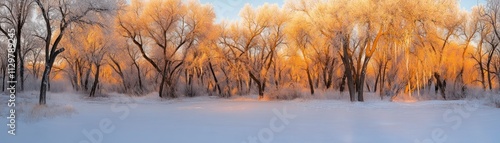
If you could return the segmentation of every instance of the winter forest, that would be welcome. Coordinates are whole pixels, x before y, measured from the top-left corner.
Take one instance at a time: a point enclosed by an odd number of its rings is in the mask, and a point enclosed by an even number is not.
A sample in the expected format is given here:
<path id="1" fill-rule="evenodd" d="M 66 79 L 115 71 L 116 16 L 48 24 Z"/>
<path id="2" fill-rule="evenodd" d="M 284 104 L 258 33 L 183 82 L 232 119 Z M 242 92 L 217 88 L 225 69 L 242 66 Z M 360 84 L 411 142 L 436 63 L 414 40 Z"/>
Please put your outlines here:
<path id="1" fill-rule="evenodd" d="M 401 141 L 401 138 L 378 139 L 377 135 L 362 134 L 350 140 L 343 140 L 343 136 L 334 139 L 327 135 L 310 134 L 320 139 L 297 140 L 293 138 L 295 125 L 299 129 L 303 125 L 284 122 L 287 128 L 282 131 L 263 132 L 243 130 L 243 135 L 219 140 L 222 136 L 206 136 L 212 142 L 247 142 L 247 136 L 257 133 L 257 142 L 368 142 L 374 140 L 384 142 L 475 142 L 474 138 L 453 140 L 466 132 L 475 131 L 490 131 L 490 134 L 476 134 L 486 142 L 496 142 L 500 139 L 491 133 L 499 132 L 500 81 L 500 0 L 488 0 L 467 10 L 461 9 L 459 0 L 286 0 L 281 4 L 246 5 L 239 10 L 239 17 L 234 19 L 218 18 L 213 4 L 193 0 L 1 0 L 0 5 L 0 77 L 2 89 L 1 108 L 2 123 L 9 123 L 10 117 L 9 109 L 13 86 L 17 96 L 18 134 L 32 130 L 32 134 L 50 129 L 37 124 L 63 125 L 52 120 L 68 121 L 66 114 L 87 122 L 88 116 L 97 111 L 99 115 L 108 116 L 102 110 L 116 109 L 114 103 L 145 106 L 143 115 L 169 117 L 179 114 L 178 119 L 204 118 L 198 110 L 192 114 L 185 113 L 183 109 L 209 108 L 209 113 L 224 106 L 263 109 L 248 114 L 270 118 L 258 112 L 293 112 L 297 114 L 296 122 L 313 122 L 317 119 L 302 119 L 300 114 L 312 114 L 319 116 L 340 108 L 349 108 L 370 117 L 367 121 L 352 121 L 356 123 L 379 119 L 381 115 L 365 110 L 407 107 L 410 113 L 440 109 L 431 113 L 439 122 L 446 109 L 471 105 L 478 106 L 479 117 L 460 118 L 461 129 L 444 130 L 448 133 L 447 139 L 440 141 L 434 138 L 424 139 L 435 133 L 430 129 L 422 129 L 416 137 L 405 134 L 400 136 L 411 139 Z M 77 142 L 81 139 L 88 138 L 87 142 L 141 142 L 128 140 L 122 141 L 117 137 L 129 135 L 118 131 L 119 126 L 109 135 L 101 128 L 100 133 L 81 131 L 86 123 L 79 126 L 76 133 L 82 137 L 62 139 L 42 139 L 51 142 Z M 213 120 L 222 119 L 227 115 L 215 112 L 199 126 L 189 125 L 193 129 L 202 129 Z M 495 124 L 468 127 L 465 120 L 471 120 L 476 123 L 487 119 Z M 410 120 L 431 127 L 440 126 L 425 122 L 423 115 Z M 181 139 L 165 142 L 206 142 L 206 140 L 185 140 Z M 228 117 L 245 123 L 252 118 Z M 312 106 L 317 107 L 322 111 L 301 111 Z M 455 118 L 444 118 L 445 123 L 455 123 Z M 0 137 L 22 142 L 19 138 L 7 138 L 5 132 Z M 321 127 L 310 127 L 314 130 L 329 130 Z M 398 113 L 394 120 L 406 117 Z M 183 136 L 182 127 L 181 131 L 169 130 Z M 166 141 L 159 138 L 145 142 Z M 227 126 L 239 126 L 244 123 L 235 123 Z M 393 136 L 389 134 L 378 133 L 383 137 Z M 390 112 L 406 112 L 404 109 Z M 322 120 L 317 124 L 330 122 Z M 405 124 L 406 129 L 414 128 Z M 165 128 L 176 123 L 168 123 Z M 362 128 L 353 133 L 361 133 Z M 266 119 L 263 126 L 268 127 Z M 192 124 L 188 121 L 181 124 Z M 160 112 L 166 115 L 156 115 Z"/>
<path id="2" fill-rule="evenodd" d="M 246 5 L 241 11 L 237 20 L 224 20 L 217 22 L 213 6 L 195 1 L 167 0 L 134 1 L 97 0 L 73 1 L 69 0 L 7 0 L 2 3 L 1 29 L 4 42 L 10 28 L 15 28 L 17 66 L 18 90 L 40 90 L 40 104 L 45 104 L 45 97 L 51 83 L 58 87 L 57 82 L 70 83 L 73 90 L 93 96 L 113 92 L 125 93 L 139 96 L 152 92 L 158 92 L 158 96 L 163 98 L 192 97 L 206 94 L 223 97 L 258 94 L 260 98 L 287 99 L 314 95 L 316 90 L 348 92 L 351 101 L 363 101 L 363 92 L 375 92 L 382 98 L 394 98 L 398 96 L 406 96 L 418 99 L 430 99 L 449 100 L 467 98 L 472 90 L 497 91 L 500 87 L 500 53 L 497 49 L 500 38 L 500 1 L 491 0 L 485 5 L 476 6 L 470 11 L 460 10 L 455 0 L 430 0 L 408 1 L 387 0 L 373 1 L 366 0 L 348 1 L 337 0 L 331 1 L 288 1 L 281 7 L 276 4 L 267 4 L 256 7 Z M 7 50 L 2 50 L 2 74 L 7 75 Z"/>

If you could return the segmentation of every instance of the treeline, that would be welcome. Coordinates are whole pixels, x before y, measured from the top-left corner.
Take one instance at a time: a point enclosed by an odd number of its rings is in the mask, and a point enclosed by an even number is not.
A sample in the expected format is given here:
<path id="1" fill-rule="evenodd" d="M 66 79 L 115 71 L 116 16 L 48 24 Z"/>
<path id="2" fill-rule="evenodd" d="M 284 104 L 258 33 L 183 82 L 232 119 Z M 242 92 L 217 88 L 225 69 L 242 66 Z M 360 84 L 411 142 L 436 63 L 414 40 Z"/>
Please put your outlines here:
<path id="1" fill-rule="evenodd" d="M 202 4 L 196 1 L 172 0 L 127 1 L 107 0 L 3 0 L 0 6 L 1 47 L 7 47 L 7 29 L 16 28 L 18 64 L 19 89 L 24 90 L 25 81 L 40 81 L 40 104 L 45 104 L 45 93 L 52 80 L 68 81 L 74 90 L 87 93 L 92 97 L 107 92 L 116 92 L 139 95 L 155 92 L 162 98 L 190 97 L 205 94 L 227 97 L 238 95 L 258 94 L 260 98 L 266 96 L 276 99 L 296 98 L 305 91 L 304 96 L 317 94 L 317 90 L 348 92 L 351 101 L 363 101 L 364 92 L 377 92 L 381 99 L 404 95 L 418 98 L 445 99 L 461 99 L 471 95 L 470 91 L 477 90 L 492 91 L 500 88 L 500 52 L 497 48 L 500 42 L 500 0 L 488 0 L 487 4 L 474 7 L 470 11 L 460 10 L 457 0 L 289 0 L 281 7 L 275 4 L 267 4 L 257 7 L 247 5 L 241 10 L 239 19 L 217 21 L 213 7 L 209 4 Z M 7 51 L 2 49 L 2 74 L 6 76 Z M 2 86 L 6 80 L 3 75 Z"/>

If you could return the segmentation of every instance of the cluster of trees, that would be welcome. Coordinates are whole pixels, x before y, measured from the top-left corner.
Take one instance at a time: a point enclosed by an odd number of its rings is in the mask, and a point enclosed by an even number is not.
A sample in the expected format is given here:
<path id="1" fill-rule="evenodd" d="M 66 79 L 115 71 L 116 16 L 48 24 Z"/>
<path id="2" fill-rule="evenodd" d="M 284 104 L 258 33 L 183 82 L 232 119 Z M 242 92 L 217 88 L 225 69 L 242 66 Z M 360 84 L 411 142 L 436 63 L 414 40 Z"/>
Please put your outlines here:
<path id="1" fill-rule="evenodd" d="M 156 91 L 161 98 L 175 98 L 182 95 L 190 97 L 206 93 L 223 97 L 256 93 L 262 98 L 266 95 L 282 98 L 278 91 L 307 89 L 307 94 L 314 95 L 317 90 L 348 92 L 351 101 L 363 101 L 363 92 L 378 92 L 381 98 L 416 94 L 438 99 L 456 99 L 465 98 L 471 89 L 493 90 L 500 87 L 500 49 L 497 48 L 500 42 L 500 0 L 488 0 L 486 5 L 475 6 L 471 11 L 460 10 L 457 0 L 289 0 L 281 7 L 275 4 L 267 4 L 257 7 L 247 5 L 241 10 L 239 19 L 217 21 L 213 7 L 209 4 L 202 4 L 197 1 L 171 0 L 128 1 L 110 0 L 6 0 L 0 3 L 0 30 L 2 34 L 0 41 L 6 41 L 7 29 L 16 28 L 19 87 L 23 91 L 25 79 L 40 81 L 40 104 L 45 104 L 45 92 L 50 86 L 50 80 L 60 79 L 70 82 L 73 89 L 94 96 L 101 92 L 117 92 L 140 95 Z M 1 63 L 6 64 L 6 54 L 2 50 Z M 1 68 L 4 78 L 6 66 Z"/>

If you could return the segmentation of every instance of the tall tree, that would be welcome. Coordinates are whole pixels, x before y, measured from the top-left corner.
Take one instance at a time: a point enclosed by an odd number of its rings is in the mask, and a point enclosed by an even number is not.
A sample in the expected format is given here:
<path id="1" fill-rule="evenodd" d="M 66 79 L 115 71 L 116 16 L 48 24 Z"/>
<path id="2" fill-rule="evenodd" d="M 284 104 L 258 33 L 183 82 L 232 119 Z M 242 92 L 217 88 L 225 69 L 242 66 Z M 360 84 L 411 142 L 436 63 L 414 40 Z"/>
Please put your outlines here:
<path id="1" fill-rule="evenodd" d="M 296 47 L 299 56 L 304 62 L 304 68 L 306 72 L 307 80 L 311 95 L 315 94 L 314 93 L 314 88 L 311 70 L 312 66 L 314 65 L 312 61 L 313 57 L 310 51 L 315 51 L 317 47 L 315 40 L 317 39 L 313 33 L 314 31 L 310 27 L 313 25 L 307 21 L 307 17 L 301 13 L 297 13 L 291 21 L 289 26 L 287 28 L 287 33 L 289 45 L 290 46 Z M 291 50 L 294 51 L 296 50 Z"/>
<path id="2" fill-rule="evenodd" d="M 132 4 L 127 9 L 125 13 L 120 14 L 118 22 L 123 34 L 133 42 L 140 51 L 144 59 L 151 64 L 160 76 L 159 96 L 173 98 L 177 97 L 175 92 L 178 75 L 181 67 L 184 63 L 185 54 L 187 50 L 197 44 L 204 35 L 215 18 L 214 10 L 208 5 L 203 5 L 195 1 L 184 2 L 179 0 L 155 0 L 145 3 L 138 1 L 132 1 Z M 145 40 L 150 40 L 155 44 L 148 45 Z M 155 49 L 149 49 L 152 53 L 148 53 L 149 45 Z"/>
<path id="3" fill-rule="evenodd" d="M 44 35 L 38 35 L 45 41 L 45 66 L 42 78 L 40 92 L 39 104 L 44 105 L 46 104 L 46 94 L 48 86 L 49 78 L 54 62 L 59 54 L 66 50 L 63 48 L 59 48 L 60 43 L 65 34 L 66 30 L 72 26 L 91 24 L 89 25 L 98 24 L 98 17 L 105 16 L 110 13 L 115 9 L 116 2 L 112 0 L 66 0 L 62 1 L 56 0 L 34 0 L 38 7 L 38 14 L 40 14 L 44 25 Z"/>
<path id="4" fill-rule="evenodd" d="M 15 30 L 16 48 L 14 55 L 16 55 L 15 61 L 16 65 L 19 69 L 19 71 L 16 70 L 16 78 L 12 80 L 16 81 L 17 77 L 19 77 L 20 89 L 22 92 L 24 89 L 24 69 L 25 69 L 23 55 L 22 46 L 22 42 L 27 42 L 22 40 L 23 34 L 23 29 L 32 12 L 32 6 L 33 0 L 5 0 L 0 3 L 0 13 L 2 13 L 0 16 L 0 30 L 5 37 L 9 34 L 8 31 L 11 27 Z M 16 87 L 18 87 L 16 82 Z"/>

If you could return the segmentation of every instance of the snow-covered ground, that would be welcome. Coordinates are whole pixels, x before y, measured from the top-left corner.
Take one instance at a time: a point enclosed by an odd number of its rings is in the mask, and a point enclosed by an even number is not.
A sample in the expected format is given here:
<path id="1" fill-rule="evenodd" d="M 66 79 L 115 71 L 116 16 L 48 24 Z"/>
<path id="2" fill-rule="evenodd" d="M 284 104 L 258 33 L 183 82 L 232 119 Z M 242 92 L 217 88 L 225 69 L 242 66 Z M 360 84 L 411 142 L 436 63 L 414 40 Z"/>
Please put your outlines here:
<path id="1" fill-rule="evenodd" d="M 131 98 L 125 95 L 111 94 L 111 96 L 92 99 L 86 98 L 82 95 L 66 93 L 52 93 L 48 95 L 48 107 L 35 106 L 38 98 L 36 92 L 19 94 L 16 98 L 17 106 L 16 123 L 16 135 L 12 136 L 7 133 L 8 111 L 6 95 L 0 95 L 1 103 L 0 123 L 2 123 L 0 137 L 1 143 L 123 143 L 200 143 L 204 142 L 217 143 L 260 143 L 264 142 L 285 143 L 371 143 L 375 142 L 394 143 L 467 143 L 475 142 L 482 143 L 500 143 L 500 109 L 485 105 L 479 101 L 427 101 L 411 103 L 397 103 L 385 101 L 370 100 L 363 103 L 353 103 L 343 100 L 322 100 L 304 99 L 289 101 L 259 101 L 249 98 L 220 99 L 211 97 L 202 97 L 171 100 L 161 100 L 153 94 L 149 96 Z"/>

